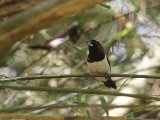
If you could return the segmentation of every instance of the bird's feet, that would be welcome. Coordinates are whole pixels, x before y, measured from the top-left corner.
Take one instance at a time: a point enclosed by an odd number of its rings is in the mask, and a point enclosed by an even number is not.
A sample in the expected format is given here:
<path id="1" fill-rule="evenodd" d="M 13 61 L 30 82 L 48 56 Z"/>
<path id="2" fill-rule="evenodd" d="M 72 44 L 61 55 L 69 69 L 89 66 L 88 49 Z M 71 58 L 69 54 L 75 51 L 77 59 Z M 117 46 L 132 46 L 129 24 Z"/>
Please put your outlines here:
<path id="1" fill-rule="evenodd" d="M 86 81 L 87 80 L 90 74 L 88 73 L 84 73 L 84 77 Z"/>
<path id="2" fill-rule="evenodd" d="M 107 81 L 109 77 L 110 79 L 110 77 L 107 73 L 106 75 L 105 73 L 106 77 L 105 77 Z"/>

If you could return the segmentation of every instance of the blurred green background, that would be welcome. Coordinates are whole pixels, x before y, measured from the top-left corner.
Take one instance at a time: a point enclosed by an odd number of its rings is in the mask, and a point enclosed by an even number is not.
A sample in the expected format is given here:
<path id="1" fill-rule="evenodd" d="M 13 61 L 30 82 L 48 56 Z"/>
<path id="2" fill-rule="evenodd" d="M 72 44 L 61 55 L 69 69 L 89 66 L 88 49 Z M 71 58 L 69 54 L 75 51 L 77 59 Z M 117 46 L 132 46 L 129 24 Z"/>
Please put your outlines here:
<path id="1" fill-rule="evenodd" d="M 85 42 L 91 39 L 99 40 L 103 45 L 112 65 L 112 73 L 125 73 L 136 74 L 159 75 L 160 71 L 160 26 L 159 28 L 160 20 L 160 0 L 112 0 L 105 3 L 96 5 L 96 6 L 66 19 L 59 21 L 58 23 L 27 36 L 20 41 L 16 42 L 7 55 L 3 59 L 3 61 L 0 67 L 0 78 L 22 76 L 43 75 L 50 74 L 54 75 L 71 74 L 83 74 L 88 72 L 86 61 L 88 51 Z M 160 105 L 160 102 L 142 99 L 138 99 L 126 97 L 115 97 L 106 95 L 102 96 L 98 95 L 91 95 L 74 93 L 66 94 L 63 93 L 59 94 L 48 92 L 16 91 L 7 89 L 1 90 L 0 97 L 0 105 L 1 109 L 9 107 L 26 106 L 45 105 L 49 103 L 57 105 L 72 105 L 95 104 L 102 104 L 103 98 L 107 104 L 120 105 L 140 105 L 144 106 L 152 104 L 153 105 Z M 101 83 L 92 78 L 84 79 L 86 78 L 67 78 L 59 79 L 47 79 L 28 81 L 19 81 L 12 83 L 5 83 L 9 85 L 32 86 L 40 86 L 64 88 L 92 88 L 100 90 L 116 91 L 111 89 L 107 88 Z M 147 94 L 153 96 L 160 96 L 160 81 L 155 79 L 135 78 L 113 78 L 120 89 L 116 90 L 118 92 L 134 94 Z M 38 114 L 67 115 L 104 115 L 107 111 L 102 108 L 85 108 L 80 108 L 51 109 L 35 110 L 25 110 L 19 111 L 19 113 Z M 109 115 L 114 116 L 123 116 L 139 118 L 154 118 L 159 119 L 160 114 L 159 109 L 141 110 L 134 110 L 126 108 L 109 109 Z M 4 15 L 0 15 L 0 24 L 9 20 L 14 16 L 30 9 L 35 5 L 41 4 L 40 0 L 39 3 L 35 3 L 27 8 L 15 12 L 11 11 Z M 19 0 L 6 3 L 0 0 L 0 11 L 5 10 L 8 5 L 18 4 Z M 0 27 L 0 31 L 4 31 Z"/>

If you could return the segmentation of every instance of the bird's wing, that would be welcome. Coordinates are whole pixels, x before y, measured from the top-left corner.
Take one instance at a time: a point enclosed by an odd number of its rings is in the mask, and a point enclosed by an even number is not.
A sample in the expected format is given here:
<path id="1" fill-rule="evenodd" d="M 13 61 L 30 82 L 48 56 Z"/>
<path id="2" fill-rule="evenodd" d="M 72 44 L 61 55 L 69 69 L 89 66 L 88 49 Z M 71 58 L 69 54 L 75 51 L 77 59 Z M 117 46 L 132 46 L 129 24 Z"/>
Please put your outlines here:
<path id="1" fill-rule="evenodd" d="M 109 60 L 106 54 L 107 61 L 109 65 L 110 69 L 111 72 L 111 65 Z"/>

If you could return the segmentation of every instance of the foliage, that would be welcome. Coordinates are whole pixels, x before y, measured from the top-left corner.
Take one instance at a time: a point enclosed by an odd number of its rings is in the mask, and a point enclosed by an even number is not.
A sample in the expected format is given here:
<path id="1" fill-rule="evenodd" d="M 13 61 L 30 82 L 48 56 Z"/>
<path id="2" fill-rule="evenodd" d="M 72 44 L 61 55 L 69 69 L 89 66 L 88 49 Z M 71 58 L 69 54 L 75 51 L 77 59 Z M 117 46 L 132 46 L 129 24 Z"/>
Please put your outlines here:
<path id="1" fill-rule="evenodd" d="M 25 37 L 21 35 L 14 37 L 13 41 L 18 41 L 10 50 L 6 57 L 3 56 L 3 63 L 0 69 L 0 79 L 14 79 L 16 76 L 21 77 L 28 77 L 38 75 L 51 75 L 55 76 L 67 74 L 83 74 L 87 72 L 86 58 L 88 50 L 85 42 L 91 39 L 96 39 L 102 43 L 111 62 L 112 68 L 112 73 L 127 73 L 132 75 L 130 77 L 118 78 L 113 78 L 120 89 L 116 91 L 107 88 L 93 78 L 91 77 L 87 78 L 83 77 L 47 78 L 25 81 L 17 80 L 13 82 L 0 82 L 2 87 L 5 86 L 15 86 L 24 87 L 32 86 L 33 88 L 42 87 L 57 87 L 57 89 L 62 89 L 62 91 L 57 93 L 51 92 L 19 91 L 14 91 L 10 89 L 5 89 L 1 91 L 0 98 L 0 104 L 1 108 L 22 107 L 29 107 L 50 105 L 71 106 L 77 105 L 82 107 L 72 107 L 57 109 L 48 108 L 28 109 L 19 112 L 19 113 L 38 114 L 46 114 L 50 113 L 54 115 L 84 115 L 90 118 L 95 115 L 101 116 L 105 113 L 110 116 L 124 116 L 130 118 L 152 118 L 159 119 L 158 114 L 159 108 L 155 107 L 160 105 L 160 103 L 158 102 L 147 99 L 138 99 L 120 96 L 120 93 L 129 94 L 133 94 L 146 95 L 159 98 L 160 92 L 160 80 L 153 78 L 134 78 L 133 76 L 136 74 L 148 75 L 152 77 L 159 74 L 160 58 L 159 54 L 160 48 L 160 33 L 159 24 L 160 18 L 159 9 L 160 4 L 159 0 L 152 1 L 150 0 L 141 0 L 137 1 L 131 0 L 121 0 L 117 1 L 108 1 L 92 8 L 77 14 L 77 12 L 73 15 L 60 21 L 59 19 L 47 19 L 33 30 L 27 26 L 23 25 L 24 30 L 30 29 L 31 30 Z M 7 25 L 6 23 L 15 17 L 20 18 L 16 15 L 24 15 L 24 19 L 25 21 L 29 20 L 36 24 L 34 9 L 36 8 L 40 9 L 39 13 L 44 12 L 48 14 L 42 3 L 34 3 L 38 6 L 36 7 L 31 6 L 26 8 L 25 15 L 22 11 L 5 14 L 5 16 L 1 16 L 1 24 L 0 32 L 2 36 L 9 28 L 16 28 L 20 27 L 19 22 Z M 86 94 L 75 92 L 77 93 L 66 93 L 66 90 L 78 89 L 89 89 L 99 91 L 110 91 L 114 93 L 119 93 L 119 96 L 115 96 L 105 95 L 101 96 L 97 94 Z M 62 44 L 51 49 L 46 47 L 50 41 L 61 37 L 65 38 Z M 110 105 L 135 105 L 142 106 L 137 110 L 130 107 L 118 108 L 109 108 Z M 60 13 L 66 10 L 69 14 L 69 9 L 55 9 Z M 4 6 L 10 2 L 8 1 L 4 2 L 0 2 L 0 6 Z M 156 105 L 144 111 L 146 105 Z M 71 28 L 75 25 L 79 26 L 71 32 Z M 57 3 L 55 7 L 62 5 L 62 3 Z M 74 31 L 76 33 L 68 37 Z M 6 25 L 8 29 L 3 29 Z M 83 107 L 86 106 L 93 106 L 94 107 Z M 93 105 L 95 105 L 102 105 L 99 107 Z M 32 49 L 38 47 L 40 49 Z M 20 1 L 15 1 L 15 4 Z M 54 25 L 49 24 L 54 22 Z M 4 47 L 2 44 L 0 48 Z M 9 39 L 12 40 L 11 36 Z"/>

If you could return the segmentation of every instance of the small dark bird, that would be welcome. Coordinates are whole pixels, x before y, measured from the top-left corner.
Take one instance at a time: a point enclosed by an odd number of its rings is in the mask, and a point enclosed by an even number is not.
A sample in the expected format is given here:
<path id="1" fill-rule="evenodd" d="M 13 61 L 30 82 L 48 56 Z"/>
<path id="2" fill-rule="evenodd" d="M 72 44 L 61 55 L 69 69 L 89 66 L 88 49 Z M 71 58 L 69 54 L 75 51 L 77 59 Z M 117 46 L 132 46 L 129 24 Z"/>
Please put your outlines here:
<path id="1" fill-rule="evenodd" d="M 89 48 L 89 52 L 87 60 L 88 67 L 90 72 L 92 73 L 96 73 L 94 74 L 99 73 L 104 74 L 109 73 L 111 72 L 111 68 L 110 63 L 108 58 L 105 54 L 105 52 L 102 46 L 98 41 L 94 40 L 89 40 L 91 41 L 87 42 L 88 48 Z M 104 83 L 105 86 L 107 87 L 116 89 L 117 87 L 114 81 L 112 81 L 111 77 L 107 76 L 109 77 L 96 77 L 96 79 Z"/>
<path id="2" fill-rule="evenodd" d="M 62 45 L 62 43 L 63 45 L 65 41 L 69 40 L 73 43 L 75 43 L 79 40 L 80 36 L 81 33 L 79 33 L 80 27 L 81 26 L 77 23 L 75 23 L 73 24 L 66 28 L 67 29 L 62 30 L 54 35 L 54 38 L 51 39 L 46 41 L 44 44 L 40 45 L 30 45 L 29 48 L 34 49 L 42 49 L 49 50 L 47 51 L 53 50 Z"/>

